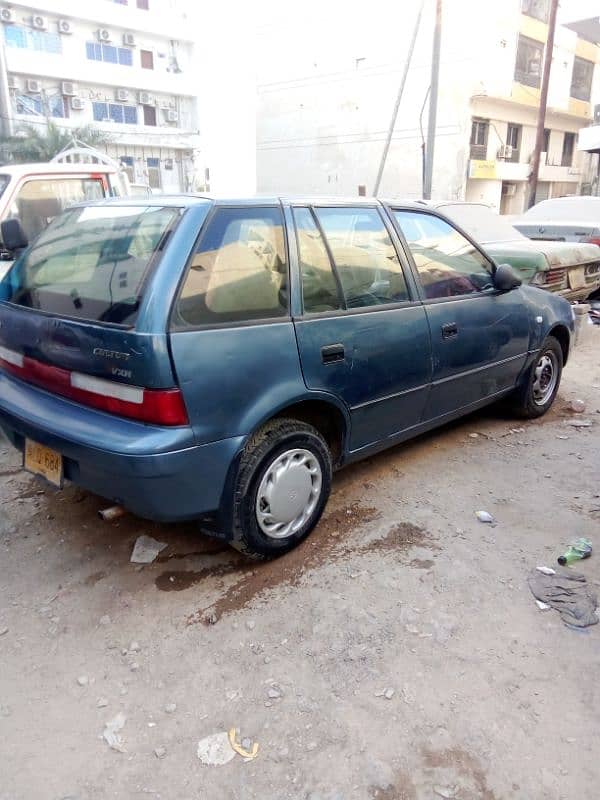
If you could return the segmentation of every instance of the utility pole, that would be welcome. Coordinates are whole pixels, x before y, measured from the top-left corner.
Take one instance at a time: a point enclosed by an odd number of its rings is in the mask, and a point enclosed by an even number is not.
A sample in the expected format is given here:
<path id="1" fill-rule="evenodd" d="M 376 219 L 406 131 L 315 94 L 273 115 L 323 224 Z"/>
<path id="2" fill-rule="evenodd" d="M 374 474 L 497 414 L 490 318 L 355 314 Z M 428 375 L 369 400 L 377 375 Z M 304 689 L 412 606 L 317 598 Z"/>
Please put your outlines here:
<path id="1" fill-rule="evenodd" d="M 545 51 L 537 125 L 536 140 L 531 162 L 531 172 L 529 178 L 529 192 L 527 208 L 531 208 L 535 204 L 536 198 L 541 153 L 543 145 L 547 100 L 552 62 L 558 4 L 558 0 L 551 0 L 548 27 L 548 33 Z"/>
<path id="2" fill-rule="evenodd" d="M 378 193 L 395 125 L 412 58 L 416 41 L 425 0 L 421 0 L 412 36 L 401 82 L 399 88 L 388 131 L 373 191 L 373 196 L 376 197 Z"/>
<path id="3" fill-rule="evenodd" d="M 13 133 L 11 108 L 9 95 L 8 80 L 5 51 L 4 37 L 0 36 L 0 131 L 4 137 L 9 137 Z"/>
<path id="4" fill-rule="evenodd" d="M 435 142 L 438 96 L 441 40 L 442 16 L 442 0 L 436 0 L 436 14 L 433 43 L 428 124 L 426 152 L 426 163 L 423 195 L 424 199 L 431 199 Z"/>

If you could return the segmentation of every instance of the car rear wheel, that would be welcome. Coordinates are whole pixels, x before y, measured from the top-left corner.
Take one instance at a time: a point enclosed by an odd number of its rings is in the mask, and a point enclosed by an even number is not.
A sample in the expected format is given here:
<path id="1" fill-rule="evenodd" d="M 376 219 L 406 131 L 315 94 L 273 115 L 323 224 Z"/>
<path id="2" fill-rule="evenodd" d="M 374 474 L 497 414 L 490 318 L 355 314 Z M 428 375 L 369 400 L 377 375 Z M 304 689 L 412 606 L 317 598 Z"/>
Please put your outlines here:
<path id="1" fill-rule="evenodd" d="M 523 384 L 515 393 L 511 402 L 513 411 L 522 418 L 533 418 L 540 417 L 548 411 L 555 399 L 560 383 L 563 365 L 563 353 L 559 342 L 550 335 L 544 342 L 530 369 L 527 377 Z"/>
<path id="2" fill-rule="evenodd" d="M 231 544 L 243 553 L 256 558 L 272 557 L 285 553 L 299 544 L 318 523 L 330 493 L 332 470 L 332 461 L 329 449 L 321 434 L 311 425 L 297 420 L 281 418 L 270 421 L 254 434 L 243 451 L 234 485 L 230 523 Z"/>

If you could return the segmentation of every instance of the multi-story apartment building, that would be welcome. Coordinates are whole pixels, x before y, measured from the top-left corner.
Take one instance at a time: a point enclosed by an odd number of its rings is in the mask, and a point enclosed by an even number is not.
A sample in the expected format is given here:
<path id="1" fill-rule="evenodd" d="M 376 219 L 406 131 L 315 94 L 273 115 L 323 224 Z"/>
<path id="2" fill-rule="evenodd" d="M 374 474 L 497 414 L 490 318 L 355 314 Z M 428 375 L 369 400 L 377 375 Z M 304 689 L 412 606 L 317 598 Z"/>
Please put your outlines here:
<path id="1" fill-rule="evenodd" d="M 0 43 L 4 46 L 5 84 L 9 97 L 6 107 L 13 132 L 21 123 L 44 126 L 49 118 L 64 128 L 92 124 L 108 134 L 111 142 L 104 146 L 108 154 L 122 163 L 132 182 L 140 182 L 165 191 L 178 191 L 201 187 L 205 180 L 205 168 L 197 156 L 200 148 L 197 92 L 193 66 L 193 29 L 186 15 L 187 4 L 172 0 L 32 0 L 28 3 L 0 1 Z"/>
<path id="2" fill-rule="evenodd" d="M 258 190 L 354 194 L 372 191 L 388 123 L 403 69 L 417 4 L 391 4 L 372 0 L 368 16 L 348 14 L 332 28 L 336 35 L 322 38 L 310 14 L 305 16 L 312 35 L 297 22 L 296 39 L 302 42 L 301 56 L 282 70 L 283 57 L 277 51 L 276 21 L 263 28 L 263 39 L 271 44 L 260 67 L 257 152 Z M 506 213 L 517 213 L 524 209 L 535 137 L 545 43 L 548 32 L 549 0 L 513 0 L 475 5 L 469 0 L 444 0 L 441 64 L 433 184 L 433 197 L 484 201 Z M 543 155 L 539 174 L 538 199 L 582 191 L 588 156 L 576 150 L 577 134 L 593 118 L 592 93 L 600 78 L 600 48 L 559 23 L 555 39 Z M 428 0 L 393 136 L 380 195 L 420 198 L 422 190 L 422 158 L 430 76 L 433 1 Z"/>
<path id="3" fill-rule="evenodd" d="M 592 96 L 593 118 L 588 125 L 579 131 L 578 144 L 578 149 L 587 155 L 588 168 L 585 178 L 592 194 L 600 197 L 600 79 L 597 78 L 592 88 Z M 567 26 L 576 31 L 581 38 L 595 45 L 600 45 L 600 16 L 584 19 L 573 23 Z"/>

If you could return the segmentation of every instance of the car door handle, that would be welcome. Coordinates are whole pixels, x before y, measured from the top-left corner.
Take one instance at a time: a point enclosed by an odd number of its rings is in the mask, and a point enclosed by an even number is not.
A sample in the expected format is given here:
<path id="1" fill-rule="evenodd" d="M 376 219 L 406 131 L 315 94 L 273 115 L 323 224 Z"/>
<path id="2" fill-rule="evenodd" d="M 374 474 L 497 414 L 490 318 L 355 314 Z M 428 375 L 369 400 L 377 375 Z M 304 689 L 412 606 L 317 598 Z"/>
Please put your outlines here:
<path id="1" fill-rule="evenodd" d="M 344 345 L 340 343 L 323 346 L 321 349 L 321 353 L 322 363 L 327 364 L 344 361 L 345 357 L 345 352 Z"/>
<path id="2" fill-rule="evenodd" d="M 442 338 L 445 339 L 451 338 L 458 335 L 458 325 L 455 323 L 449 323 L 442 325 Z"/>

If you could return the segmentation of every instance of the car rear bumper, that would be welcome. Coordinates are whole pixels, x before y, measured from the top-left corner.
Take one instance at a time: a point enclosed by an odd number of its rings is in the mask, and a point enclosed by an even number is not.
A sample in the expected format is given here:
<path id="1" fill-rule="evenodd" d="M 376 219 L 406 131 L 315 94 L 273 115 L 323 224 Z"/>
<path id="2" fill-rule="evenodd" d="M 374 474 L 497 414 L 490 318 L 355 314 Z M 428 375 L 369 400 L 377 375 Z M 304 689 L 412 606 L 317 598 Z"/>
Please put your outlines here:
<path id="1" fill-rule="evenodd" d="M 190 431 L 182 428 L 159 428 L 118 418 L 80 406 L 47 393 L 0 373 L 0 426 L 14 446 L 23 451 L 25 438 L 29 438 L 57 451 L 63 456 L 64 475 L 67 480 L 126 508 L 139 516 L 160 521 L 175 521 L 195 518 L 218 509 L 229 468 L 243 444 L 244 437 L 234 437 L 202 445 L 190 443 Z"/>

